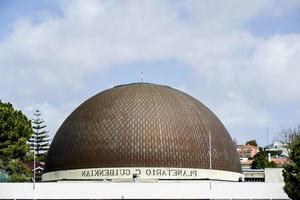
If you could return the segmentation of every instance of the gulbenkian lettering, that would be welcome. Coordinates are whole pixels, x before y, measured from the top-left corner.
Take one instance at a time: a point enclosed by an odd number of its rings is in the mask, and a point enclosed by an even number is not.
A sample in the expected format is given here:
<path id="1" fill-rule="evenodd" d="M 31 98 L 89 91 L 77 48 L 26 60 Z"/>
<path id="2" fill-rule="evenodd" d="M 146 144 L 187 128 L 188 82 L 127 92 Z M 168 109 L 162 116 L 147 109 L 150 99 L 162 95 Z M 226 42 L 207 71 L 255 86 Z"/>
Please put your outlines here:
<path id="1" fill-rule="evenodd" d="M 82 173 L 81 173 L 83 177 L 99 177 L 104 176 L 102 177 L 113 176 L 129 176 L 130 174 L 130 170 L 128 169 L 91 169 L 89 170 L 82 170 Z"/>
<path id="2" fill-rule="evenodd" d="M 132 177 L 134 174 L 145 177 L 145 176 L 152 177 L 197 177 L 197 170 L 191 169 L 165 169 L 155 168 L 135 169 L 129 169 L 123 168 L 125 169 L 90 169 L 82 170 L 81 172 L 81 176 L 84 177 L 112 177 L 110 178 L 117 177 Z"/>

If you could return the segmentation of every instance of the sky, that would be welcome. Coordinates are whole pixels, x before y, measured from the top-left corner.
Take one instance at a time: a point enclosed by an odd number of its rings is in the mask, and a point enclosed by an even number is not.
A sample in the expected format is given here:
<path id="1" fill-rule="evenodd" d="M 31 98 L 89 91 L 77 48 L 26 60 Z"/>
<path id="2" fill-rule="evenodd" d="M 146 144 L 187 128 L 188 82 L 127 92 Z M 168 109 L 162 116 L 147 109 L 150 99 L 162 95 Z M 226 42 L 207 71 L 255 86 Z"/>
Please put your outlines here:
<path id="1" fill-rule="evenodd" d="M 9 102 L 32 119 L 35 109 L 42 111 L 49 133 L 52 138 L 67 116 L 86 99 L 104 90 L 120 84 L 140 82 L 142 71 L 144 82 L 167 85 L 190 94 L 210 108 L 221 120 L 231 135 L 239 144 L 255 138 L 261 146 L 266 145 L 268 131 L 268 142 L 278 139 L 281 130 L 296 127 L 300 122 L 300 0 L 279 1 L 275 0 L 254 0 L 250 1 L 230 0 L 221 1 L 211 0 L 169 0 L 103 1 L 93 0 L 79 1 L 27 0 L 26 4 L 20 0 L 0 0 L 0 98 L 2 102 Z"/>

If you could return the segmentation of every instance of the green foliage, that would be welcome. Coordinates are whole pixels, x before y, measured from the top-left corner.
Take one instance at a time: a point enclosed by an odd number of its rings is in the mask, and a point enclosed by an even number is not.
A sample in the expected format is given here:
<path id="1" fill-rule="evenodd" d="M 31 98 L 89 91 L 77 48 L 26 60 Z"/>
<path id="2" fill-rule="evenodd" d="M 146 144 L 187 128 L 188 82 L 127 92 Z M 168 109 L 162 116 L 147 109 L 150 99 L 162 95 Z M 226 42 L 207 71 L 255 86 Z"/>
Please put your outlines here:
<path id="1" fill-rule="evenodd" d="M 251 165 L 251 168 L 254 169 L 260 169 L 269 168 L 273 168 L 277 167 L 276 163 L 273 161 L 269 162 L 267 158 L 267 152 L 265 151 L 261 151 L 259 152 L 253 157 L 253 161 Z"/>
<path id="2" fill-rule="evenodd" d="M 258 145 L 256 141 L 257 140 L 249 140 L 251 141 L 247 141 L 246 144 L 246 145 L 250 144 L 248 145 L 256 146 L 257 148 Z"/>
<path id="3" fill-rule="evenodd" d="M 294 199 L 292 200 L 300 199 L 300 138 L 299 138 L 293 142 L 291 146 L 291 150 L 290 155 L 291 164 L 286 165 L 284 168 L 283 173 L 285 185 L 284 188 L 285 192 L 288 194 L 289 198 Z"/>
<path id="4" fill-rule="evenodd" d="M 9 181 L 26 181 L 30 179 L 30 173 L 28 173 L 28 168 L 21 163 L 24 161 L 24 156 L 29 150 L 29 146 L 27 143 L 28 139 L 31 137 L 32 133 L 31 121 L 20 111 L 15 110 L 10 103 L 2 103 L 0 100 L 0 162 L 0 169 L 1 169 L 9 174 Z"/>
<path id="5" fill-rule="evenodd" d="M 46 155 L 49 148 L 49 139 L 48 131 L 45 130 L 46 127 L 45 122 L 40 116 L 41 116 L 41 114 L 39 110 L 36 110 L 35 114 L 35 120 L 34 118 L 32 122 L 33 126 L 33 134 L 29 141 L 31 148 L 31 150 L 34 150 L 36 154 L 36 157 L 38 161 L 45 161 L 45 155 Z"/>
<path id="6" fill-rule="evenodd" d="M 34 153 L 31 151 L 30 151 L 26 153 L 24 157 L 24 161 L 27 162 L 34 161 Z"/>
<path id="7" fill-rule="evenodd" d="M 26 182 L 30 181 L 31 177 L 31 173 L 29 168 L 23 163 L 19 160 L 17 159 L 13 159 L 15 160 L 10 160 L 6 165 L 6 171 L 10 172 L 9 173 L 9 177 L 8 181 L 11 182 Z"/>
<path id="8" fill-rule="evenodd" d="M 276 168 L 277 166 L 277 164 L 273 161 L 269 162 L 268 162 L 266 166 L 266 168 Z"/>
<path id="9" fill-rule="evenodd" d="M 0 158 L 4 161 L 11 160 L 9 159 L 16 158 L 22 160 L 23 157 L 29 149 L 27 142 L 28 138 L 32 135 L 32 129 L 30 120 L 28 120 L 26 116 L 21 113 L 23 112 L 14 110 L 13 106 L 8 103 L 4 103 L 0 102 Z"/>

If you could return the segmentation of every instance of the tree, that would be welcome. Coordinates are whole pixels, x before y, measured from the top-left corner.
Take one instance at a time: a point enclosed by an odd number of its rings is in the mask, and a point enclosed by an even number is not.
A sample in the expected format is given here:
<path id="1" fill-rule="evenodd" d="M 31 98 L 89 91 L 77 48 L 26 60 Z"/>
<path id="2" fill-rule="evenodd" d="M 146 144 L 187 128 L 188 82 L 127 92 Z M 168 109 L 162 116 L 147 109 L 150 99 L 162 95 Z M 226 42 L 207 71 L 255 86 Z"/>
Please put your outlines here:
<path id="1" fill-rule="evenodd" d="M 1 169 L 9 174 L 9 181 L 25 181 L 30 180 L 30 173 L 28 173 L 28 168 L 23 163 L 25 154 L 29 151 L 30 148 L 27 142 L 32 134 L 32 130 L 31 121 L 20 111 L 15 110 L 11 103 L 2 103 L 0 100 L 0 169 Z"/>
<path id="2" fill-rule="evenodd" d="M 289 198 L 294 199 L 292 200 L 300 199 L 300 138 L 296 139 L 291 145 L 291 151 L 289 156 L 291 161 L 291 163 L 285 166 L 284 167 L 283 173 L 285 185 L 284 188 L 285 192 L 288 194 Z"/>
<path id="3" fill-rule="evenodd" d="M 255 139 L 253 140 L 248 141 L 247 140 L 246 145 L 249 145 L 247 144 L 257 147 L 258 145 Z"/>
<path id="4" fill-rule="evenodd" d="M 32 120 L 33 128 L 33 134 L 29 141 L 31 148 L 31 150 L 35 151 L 36 156 L 38 161 L 43 161 L 45 160 L 45 156 L 49 148 L 49 139 L 48 131 L 45 130 L 46 127 L 45 122 L 41 117 L 41 114 L 39 110 L 36 110 L 34 114 L 35 118 L 35 119 Z"/>
<path id="5" fill-rule="evenodd" d="M 5 166 L 4 163 L 0 163 L 0 168 L 4 169 L 7 172 L 9 172 L 8 182 L 29 182 L 31 179 L 31 172 L 28 166 L 18 159 L 11 159 L 11 160 L 5 163 Z"/>
<path id="6" fill-rule="evenodd" d="M 293 142 L 299 138 L 300 138 L 300 125 L 296 126 L 298 127 L 292 129 L 292 128 L 282 130 L 279 134 L 280 140 L 282 143 L 287 144 L 292 144 Z"/>
<path id="7" fill-rule="evenodd" d="M 253 169 L 257 169 L 272 168 L 276 167 L 276 163 L 273 161 L 269 162 L 267 158 L 267 153 L 265 150 L 264 152 L 262 148 L 260 148 L 260 152 L 257 153 L 253 158 L 253 162 L 251 164 L 251 168 Z"/>

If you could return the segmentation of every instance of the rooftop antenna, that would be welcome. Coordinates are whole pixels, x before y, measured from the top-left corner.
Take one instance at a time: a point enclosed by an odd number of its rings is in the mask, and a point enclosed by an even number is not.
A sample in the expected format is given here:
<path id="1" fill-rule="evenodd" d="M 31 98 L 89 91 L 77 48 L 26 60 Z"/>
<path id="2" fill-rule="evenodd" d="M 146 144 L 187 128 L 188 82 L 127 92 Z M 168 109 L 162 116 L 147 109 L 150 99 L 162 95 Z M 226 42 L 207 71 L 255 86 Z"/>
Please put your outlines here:
<path id="1" fill-rule="evenodd" d="M 141 83 L 143 83 L 143 72 L 141 72 Z"/>
<path id="2" fill-rule="evenodd" d="M 269 129 L 267 126 L 267 147 L 269 145 L 268 141 Z"/>

